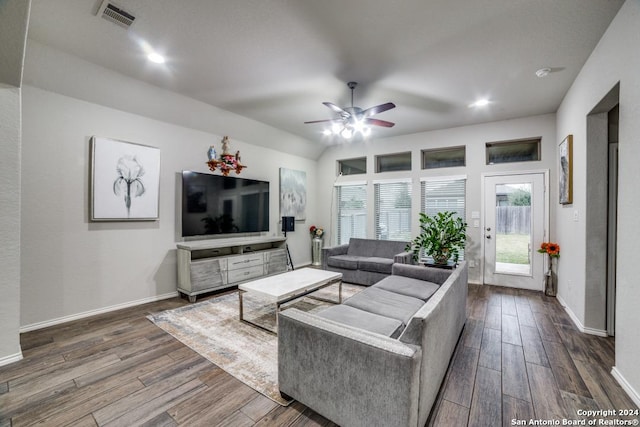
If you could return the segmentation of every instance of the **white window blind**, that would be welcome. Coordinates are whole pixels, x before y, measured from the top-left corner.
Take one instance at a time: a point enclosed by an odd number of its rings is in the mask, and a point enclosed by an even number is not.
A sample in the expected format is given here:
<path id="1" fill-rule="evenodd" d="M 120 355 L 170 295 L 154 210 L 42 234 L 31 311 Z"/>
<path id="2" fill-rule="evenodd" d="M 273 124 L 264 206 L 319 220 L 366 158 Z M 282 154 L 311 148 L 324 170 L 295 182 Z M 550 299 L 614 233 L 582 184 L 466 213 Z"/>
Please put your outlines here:
<path id="1" fill-rule="evenodd" d="M 411 240 L 411 181 L 403 181 L 374 183 L 375 205 L 375 238 L 379 240 L 402 240 L 407 241 Z"/>
<path id="2" fill-rule="evenodd" d="M 351 237 L 358 238 L 366 238 L 367 209 L 366 204 L 367 197 L 366 190 L 366 184 L 351 185 L 343 184 L 337 187 L 337 244 L 344 244 L 348 243 Z"/>
<path id="3" fill-rule="evenodd" d="M 465 207 L 466 177 L 450 179 L 436 179 L 422 180 L 421 185 L 421 211 L 429 216 L 433 216 L 439 212 L 448 211 L 452 211 L 459 217 L 465 220 Z M 464 248 L 459 252 L 459 260 L 464 260 Z M 422 254 L 421 258 L 426 262 L 427 258 Z"/>

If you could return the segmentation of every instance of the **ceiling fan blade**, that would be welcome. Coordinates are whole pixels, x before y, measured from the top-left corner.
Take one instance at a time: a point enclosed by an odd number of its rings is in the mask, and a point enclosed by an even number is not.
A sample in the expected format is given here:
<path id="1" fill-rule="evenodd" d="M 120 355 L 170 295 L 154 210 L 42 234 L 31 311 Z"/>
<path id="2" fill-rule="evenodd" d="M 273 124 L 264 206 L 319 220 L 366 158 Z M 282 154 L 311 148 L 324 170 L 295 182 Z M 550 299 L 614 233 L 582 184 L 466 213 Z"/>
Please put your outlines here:
<path id="1" fill-rule="evenodd" d="M 323 120 L 307 121 L 303 123 L 305 124 L 321 123 L 326 122 L 332 122 L 336 120 L 334 119 L 325 119 L 327 120 Z"/>
<path id="2" fill-rule="evenodd" d="M 364 111 L 363 112 L 363 117 L 370 117 L 376 114 L 395 108 L 397 106 L 393 103 L 391 102 L 387 102 L 389 103 L 382 104 L 369 108 Z"/>
<path id="3" fill-rule="evenodd" d="M 365 120 L 364 118 L 364 123 L 369 125 L 373 125 L 385 127 L 392 127 L 396 124 L 395 123 L 387 121 L 371 118 L 366 118 Z"/>
<path id="4" fill-rule="evenodd" d="M 350 116 L 350 113 L 330 102 L 324 102 L 322 103 L 333 111 L 343 116 L 345 115 Z"/>

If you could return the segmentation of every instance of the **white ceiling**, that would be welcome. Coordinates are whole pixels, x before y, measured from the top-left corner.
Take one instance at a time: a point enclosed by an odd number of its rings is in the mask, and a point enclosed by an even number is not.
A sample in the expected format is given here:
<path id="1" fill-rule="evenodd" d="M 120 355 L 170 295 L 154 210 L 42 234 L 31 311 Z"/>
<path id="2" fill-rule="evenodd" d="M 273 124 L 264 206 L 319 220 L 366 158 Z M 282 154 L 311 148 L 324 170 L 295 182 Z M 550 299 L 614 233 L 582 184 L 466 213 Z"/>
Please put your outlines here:
<path id="1" fill-rule="evenodd" d="M 128 31 L 94 15 L 102 0 L 32 0 L 29 38 L 116 71 L 320 143 L 331 143 L 322 133 L 324 126 L 302 122 L 335 117 L 321 102 L 328 101 L 344 107 L 351 105 L 346 81 L 359 81 L 354 104 L 363 108 L 390 101 L 398 107 L 375 117 L 397 123 L 393 128 L 374 128 L 373 137 L 386 137 L 484 122 L 556 112 L 562 98 L 622 4 L 623 0 L 326 0 L 322 1 L 286 0 L 120 0 L 114 2 L 137 18 Z M 160 66 L 145 61 L 145 43 L 166 56 L 168 61 Z M 482 109 L 467 107 L 480 96 L 491 100 L 491 105 Z M 534 71 L 547 66 L 554 71 L 546 78 L 537 78 Z"/>

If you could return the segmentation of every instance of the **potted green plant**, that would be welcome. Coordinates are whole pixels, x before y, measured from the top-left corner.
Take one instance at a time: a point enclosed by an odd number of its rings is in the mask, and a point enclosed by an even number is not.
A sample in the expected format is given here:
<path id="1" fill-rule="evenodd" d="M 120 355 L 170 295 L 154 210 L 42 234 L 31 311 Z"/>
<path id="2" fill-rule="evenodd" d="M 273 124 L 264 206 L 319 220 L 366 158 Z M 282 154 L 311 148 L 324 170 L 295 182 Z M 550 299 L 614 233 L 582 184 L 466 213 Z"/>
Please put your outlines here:
<path id="1" fill-rule="evenodd" d="M 441 265 L 447 263 L 449 259 L 453 259 L 454 264 L 458 262 L 459 252 L 465 245 L 467 224 L 453 212 L 449 211 L 444 211 L 432 216 L 420 213 L 420 234 L 407 245 L 406 250 L 413 252 L 413 256 L 414 260 L 419 261 L 421 250 L 424 250 L 425 254 L 433 258 L 435 264 Z"/>

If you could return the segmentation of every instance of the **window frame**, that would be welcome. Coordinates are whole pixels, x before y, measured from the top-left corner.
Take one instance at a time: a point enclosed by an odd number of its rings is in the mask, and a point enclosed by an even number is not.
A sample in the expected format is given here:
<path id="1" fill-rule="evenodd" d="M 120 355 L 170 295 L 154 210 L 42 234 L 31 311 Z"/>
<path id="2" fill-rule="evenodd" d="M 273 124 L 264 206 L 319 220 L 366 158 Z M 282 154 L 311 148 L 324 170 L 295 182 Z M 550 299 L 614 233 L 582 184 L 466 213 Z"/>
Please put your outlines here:
<path id="1" fill-rule="evenodd" d="M 412 220 L 413 192 L 413 180 L 410 178 L 397 178 L 399 179 L 377 180 L 373 181 L 374 193 L 374 238 L 377 240 L 401 240 L 410 241 L 412 237 Z M 386 238 L 382 238 L 382 229 L 380 219 L 382 213 L 380 207 L 380 188 L 387 185 L 396 186 L 408 185 L 409 206 L 403 208 L 395 207 L 391 209 L 384 208 L 387 215 L 397 209 L 405 209 L 406 220 L 403 220 L 403 216 L 402 212 L 398 211 L 397 223 L 401 225 L 404 223 L 409 227 L 404 230 L 399 230 L 398 233 L 406 233 L 406 235 L 398 236 L 395 233 L 393 239 L 389 239 L 391 232 L 387 224 L 387 234 Z M 389 190 L 385 190 L 389 196 L 394 195 L 393 187 Z"/>
<path id="2" fill-rule="evenodd" d="M 335 192 L 336 212 L 335 210 L 336 218 L 335 244 L 340 245 L 348 243 L 348 239 L 345 243 L 341 241 L 341 208 L 340 204 L 341 192 L 344 187 L 361 187 L 364 191 L 364 197 L 362 201 L 363 203 L 362 209 L 364 213 L 364 233 L 362 236 L 358 235 L 349 235 L 349 238 L 353 237 L 356 238 L 367 238 L 368 220 L 368 210 L 367 206 L 368 192 L 368 185 L 367 181 L 345 181 L 347 182 L 335 183 L 334 186 Z"/>
<path id="3" fill-rule="evenodd" d="M 463 191 L 462 197 L 459 195 L 455 197 L 462 201 L 462 207 L 455 209 L 456 213 L 466 222 L 467 199 L 466 201 L 468 175 L 459 175 L 457 176 L 442 176 L 420 177 L 420 213 L 427 213 L 427 199 L 426 192 L 428 183 L 440 183 L 443 185 L 447 182 L 451 182 L 462 181 Z M 432 258 L 426 256 L 421 251 L 420 258 L 420 262 L 433 262 Z M 459 254 L 459 262 L 465 259 L 466 248 L 462 248 Z M 448 207 L 435 208 L 435 212 L 439 212 L 448 210 L 452 211 L 455 210 Z"/>

